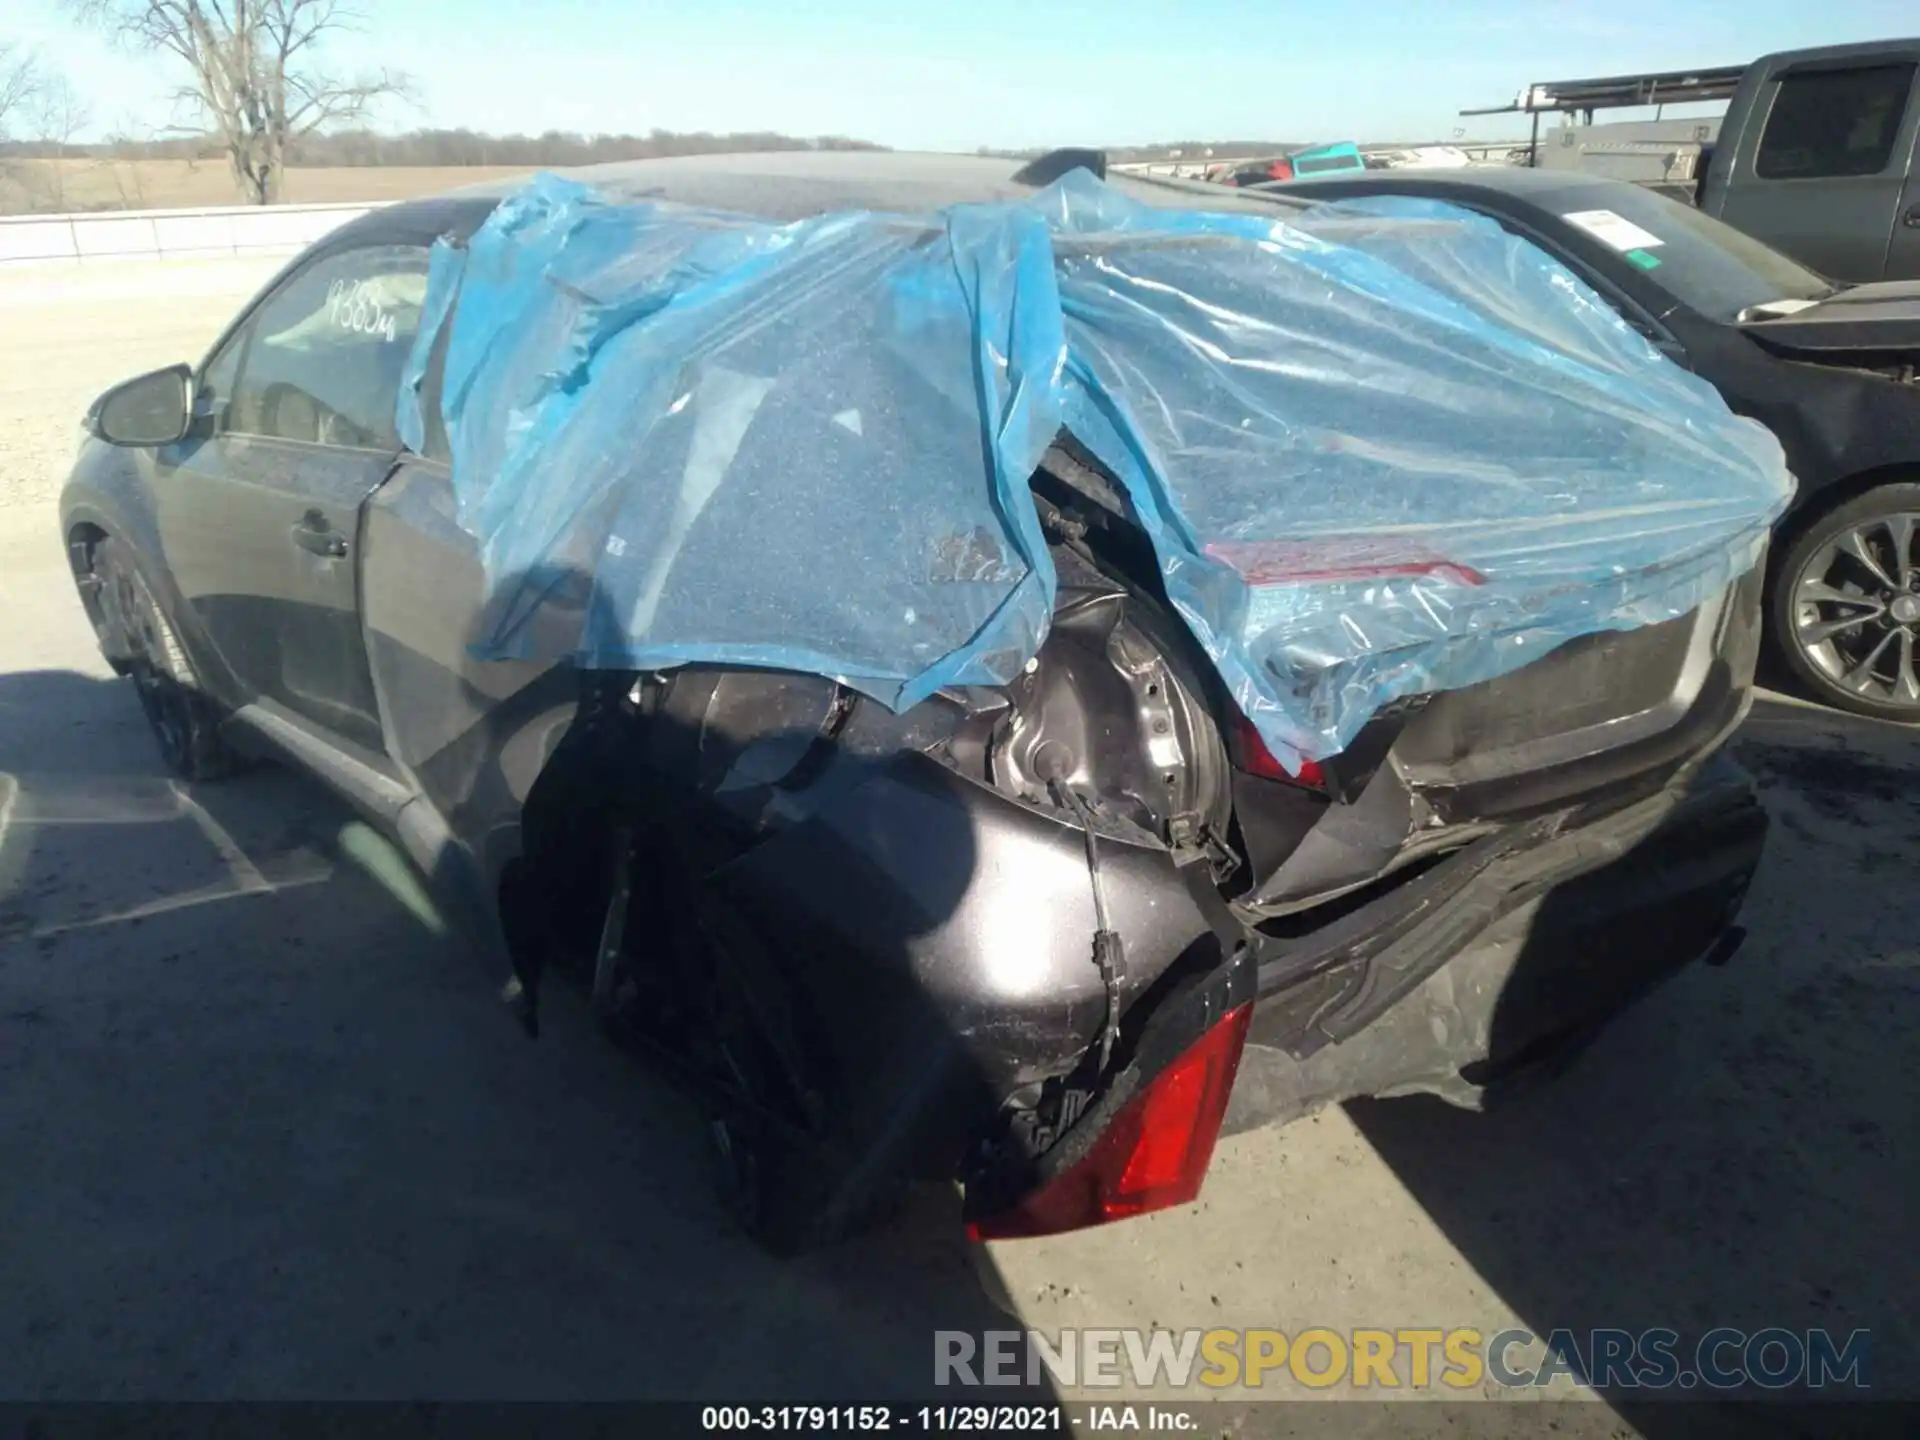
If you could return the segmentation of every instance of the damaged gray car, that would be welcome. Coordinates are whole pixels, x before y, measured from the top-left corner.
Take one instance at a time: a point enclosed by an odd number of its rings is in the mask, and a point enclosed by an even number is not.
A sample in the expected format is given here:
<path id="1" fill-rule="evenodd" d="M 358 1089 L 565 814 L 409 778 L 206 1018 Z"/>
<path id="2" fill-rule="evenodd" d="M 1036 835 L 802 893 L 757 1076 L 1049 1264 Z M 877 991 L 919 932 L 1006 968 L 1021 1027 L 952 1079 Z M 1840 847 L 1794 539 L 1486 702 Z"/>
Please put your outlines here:
<path id="1" fill-rule="evenodd" d="M 200 361 L 130 380 L 100 398 L 61 506 L 62 539 L 104 653 L 136 690 L 168 763 L 197 784 L 270 754 L 319 778 L 395 838 L 504 976 L 520 1022 L 537 1033 L 543 988 L 570 980 L 611 1034 L 651 1056 L 709 1117 L 728 1202 L 765 1244 L 789 1252 L 856 1229 L 905 1182 L 959 1182 L 976 1238 L 1058 1233 L 1192 1201 L 1220 1135 L 1356 1096 L 1431 1091 L 1464 1105 L 1568 1055 L 1627 1003 L 1693 960 L 1726 961 L 1767 826 L 1747 778 L 1718 752 L 1749 707 L 1767 531 L 1792 491 L 1776 445 L 1652 349 L 1546 256 L 1466 211 L 1329 207 L 1120 176 L 1078 151 L 1031 164 L 972 157 L 805 153 L 652 161 L 375 209 L 296 257 Z"/>

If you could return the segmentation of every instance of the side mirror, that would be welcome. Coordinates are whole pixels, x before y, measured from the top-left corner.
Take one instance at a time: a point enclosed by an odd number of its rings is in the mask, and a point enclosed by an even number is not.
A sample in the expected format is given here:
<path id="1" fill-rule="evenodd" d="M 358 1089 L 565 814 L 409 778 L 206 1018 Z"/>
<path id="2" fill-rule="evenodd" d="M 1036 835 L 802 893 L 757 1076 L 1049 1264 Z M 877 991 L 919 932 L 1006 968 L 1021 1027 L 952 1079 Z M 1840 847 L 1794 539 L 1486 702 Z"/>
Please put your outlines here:
<path id="1" fill-rule="evenodd" d="M 192 426 L 192 368 L 184 363 L 129 379 L 107 391 L 95 402 L 86 419 L 86 428 L 105 442 L 118 446 L 159 447 L 184 439 Z"/>

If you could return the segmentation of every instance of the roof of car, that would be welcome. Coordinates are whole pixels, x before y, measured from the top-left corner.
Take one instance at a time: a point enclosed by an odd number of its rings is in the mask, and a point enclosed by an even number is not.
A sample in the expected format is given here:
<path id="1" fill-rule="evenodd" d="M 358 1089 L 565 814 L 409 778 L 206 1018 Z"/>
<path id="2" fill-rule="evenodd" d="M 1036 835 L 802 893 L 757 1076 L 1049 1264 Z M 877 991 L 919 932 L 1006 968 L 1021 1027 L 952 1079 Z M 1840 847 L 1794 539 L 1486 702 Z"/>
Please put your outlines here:
<path id="1" fill-rule="evenodd" d="M 1018 200 L 1032 196 L 1038 187 L 1015 179 L 1029 161 L 1008 158 L 884 151 L 771 151 L 659 158 L 566 169 L 555 172 L 594 185 L 623 200 L 659 200 L 742 213 L 781 223 L 838 211 L 863 210 L 916 214 L 955 204 Z M 498 180 L 376 209 L 335 234 L 351 244 L 396 243 L 476 227 L 498 202 L 531 175 Z M 1300 204 L 1298 200 L 1200 182 L 1108 172 L 1107 182 L 1135 200 L 1155 207 L 1266 213 Z"/>

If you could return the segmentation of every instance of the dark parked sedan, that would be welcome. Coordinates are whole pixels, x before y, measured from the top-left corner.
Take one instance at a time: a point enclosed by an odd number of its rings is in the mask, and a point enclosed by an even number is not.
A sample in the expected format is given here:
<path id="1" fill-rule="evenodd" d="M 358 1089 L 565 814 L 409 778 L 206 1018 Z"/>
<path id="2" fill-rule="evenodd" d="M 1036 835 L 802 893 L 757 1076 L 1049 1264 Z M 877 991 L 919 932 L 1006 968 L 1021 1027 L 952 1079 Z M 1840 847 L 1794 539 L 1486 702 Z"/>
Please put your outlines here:
<path id="1" fill-rule="evenodd" d="M 1777 533 L 1766 593 L 1767 633 L 1778 657 L 1811 697 L 1857 714 L 1920 722 L 1920 559 L 1913 548 L 1920 519 L 1920 282 L 1836 286 L 1762 243 L 1688 206 L 1629 183 L 1552 171 L 1490 166 L 1448 171 L 1388 171 L 1292 182 L 1266 191 L 1323 201 L 1397 195 L 1442 200 L 1485 214 L 1549 251 L 1584 279 L 1662 351 L 1715 385 L 1732 410 L 1765 423 L 1781 442 L 1800 488 Z"/>
<path id="2" fill-rule="evenodd" d="M 1110 473 L 1058 442 L 1029 479 L 1059 582 L 1051 630 L 1010 684 L 953 687 L 895 713 L 828 676 L 710 665 L 628 673 L 477 653 L 488 580 L 474 537 L 459 523 L 443 436 L 406 448 L 394 417 L 436 238 L 473 236 L 500 201 L 486 191 L 384 207 L 338 230 L 290 263 L 199 362 L 129 381 L 98 400 L 60 512 L 72 570 L 105 654 L 135 687 L 167 760 L 193 782 L 214 780 L 254 752 L 279 756 L 325 782 L 396 838 L 499 969 L 530 1028 L 542 971 L 572 975 L 609 1031 L 648 1053 L 705 1108 L 742 1223 L 787 1249 L 846 1230 L 903 1180 L 959 1180 L 978 1236 L 1067 1230 L 1191 1200 L 1221 1129 L 1292 1118 L 1348 1096 L 1426 1089 L 1469 1105 L 1510 1076 L 1567 1053 L 1633 997 L 1695 958 L 1726 959 L 1767 825 L 1746 777 L 1717 753 L 1748 710 L 1759 623 L 1757 571 L 1669 620 L 1575 638 L 1501 678 L 1387 705 L 1340 754 L 1290 771 L 1277 763 L 1169 605 L 1146 537 Z M 909 210 L 1031 193 L 1008 161 L 838 154 L 648 162 L 611 172 L 628 189 L 785 220 L 841 209 Z M 1274 213 L 1273 199 L 1115 180 L 1115 190 L 1151 204 Z"/>

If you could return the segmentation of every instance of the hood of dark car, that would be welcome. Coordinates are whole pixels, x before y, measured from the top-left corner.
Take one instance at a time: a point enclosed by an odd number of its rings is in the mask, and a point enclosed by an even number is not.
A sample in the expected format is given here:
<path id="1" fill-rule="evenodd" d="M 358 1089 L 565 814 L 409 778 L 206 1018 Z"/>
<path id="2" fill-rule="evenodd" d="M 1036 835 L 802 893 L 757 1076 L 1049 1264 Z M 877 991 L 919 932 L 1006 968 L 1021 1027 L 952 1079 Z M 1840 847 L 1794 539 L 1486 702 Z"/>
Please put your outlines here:
<path id="1" fill-rule="evenodd" d="M 1815 352 L 1858 351 L 1888 351 L 1920 349 L 1920 281 L 1895 281 L 1852 286 L 1824 300 L 1783 313 L 1784 307 L 1757 307 L 1742 314 L 1739 323 L 1744 332 L 1779 348 Z"/>

